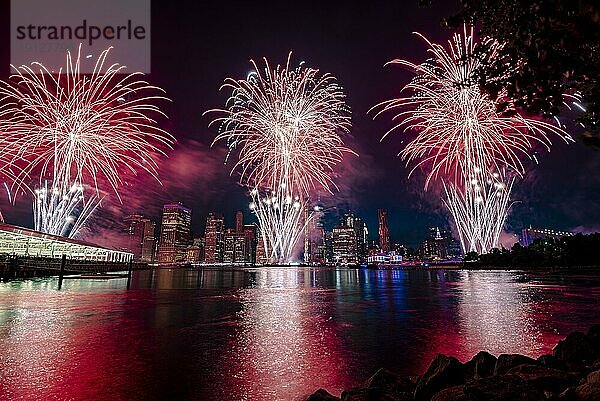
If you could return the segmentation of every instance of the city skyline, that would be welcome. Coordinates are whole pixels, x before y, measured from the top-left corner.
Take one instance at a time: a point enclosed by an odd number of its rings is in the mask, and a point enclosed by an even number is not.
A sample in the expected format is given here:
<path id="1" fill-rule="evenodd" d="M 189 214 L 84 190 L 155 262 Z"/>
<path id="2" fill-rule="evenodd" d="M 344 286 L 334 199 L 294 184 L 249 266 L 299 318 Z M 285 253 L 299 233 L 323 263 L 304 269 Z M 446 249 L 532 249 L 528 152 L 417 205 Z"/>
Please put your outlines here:
<path id="1" fill-rule="evenodd" d="M 259 225 L 254 222 L 247 223 L 244 211 L 236 211 L 226 220 L 226 215 L 216 210 L 197 218 L 207 220 L 202 232 L 192 232 L 191 225 L 193 211 L 180 202 L 170 202 L 163 206 L 159 224 L 139 213 L 127 216 L 123 220 L 127 240 L 118 250 L 130 252 L 136 262 L 167 264 L 196 264 L 245 266 L 262 265 L 274 263 L 266 253 Z M 429 226 L 423 228 L 426 233 L 415 245 L 406 243 L 403 239 L 386 236 L 387 209 L 377 209 L 378 225 L 370 230 L 362 217 L 351 211 L 345 212 L 331 229 L 325 229 L 319 212 L 306 226 L 290 262 L 312 265 L 331 265 L 388 264 L 438 262 L 455 262 L 462 259 L 465 254 L 457 237 L 452 231 L 439 226 Z M 558 240 L 562 237 L 572 237 L 576 233 L 528 225 L 512 235 L 514 245 L 528 246 L 538 239 Z"/>

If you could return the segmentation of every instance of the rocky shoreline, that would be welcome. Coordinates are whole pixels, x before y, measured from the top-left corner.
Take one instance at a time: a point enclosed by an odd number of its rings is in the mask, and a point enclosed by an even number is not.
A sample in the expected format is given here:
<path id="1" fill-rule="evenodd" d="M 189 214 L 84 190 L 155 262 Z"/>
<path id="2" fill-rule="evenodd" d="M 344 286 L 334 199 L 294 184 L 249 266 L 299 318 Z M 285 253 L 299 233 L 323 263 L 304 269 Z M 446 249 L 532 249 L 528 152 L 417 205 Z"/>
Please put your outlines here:
<path id="1" fill-rule="evenodd" d="M 467 362 L 463 363 L 453 357 L 440 354 L 436 356 L 423 375 L 404 377 L 385 369 L 380 369 L 361 386 L 343 391 L 340 397 L 334 396 L 321 388 L 307 398 L 306 401 L 534 401 L 542 400 L 551 401 L 600 401 L 600 324 L 592 326 L 587 333 L 573 332 L 557 344 L 552 353 L 535 359 L 519 354 L 503 354 L 496 357 L 484 351 L 480 352 Z"/>

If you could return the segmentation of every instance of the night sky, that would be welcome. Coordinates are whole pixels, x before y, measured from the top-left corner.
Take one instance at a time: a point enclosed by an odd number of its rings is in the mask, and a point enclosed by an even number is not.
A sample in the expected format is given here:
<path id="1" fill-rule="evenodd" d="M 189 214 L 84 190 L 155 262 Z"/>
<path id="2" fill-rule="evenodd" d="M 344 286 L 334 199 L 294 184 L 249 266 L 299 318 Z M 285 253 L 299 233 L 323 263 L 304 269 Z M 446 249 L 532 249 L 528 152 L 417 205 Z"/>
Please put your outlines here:
<path id="1" fill-rule="evenodd" d="M 416 175 L 407 180 L 408 170 L 396 155 L 401 148 L 401 134 L 391 135 L 381 144 L 380 137 L 391 126 L 390 115 L 374 120 L 366 112 L 374 104 L 397 95 L 411 75 L 399 67 L 383 67 L 384 63 L 394 58 L 422 61 L 426 56 L 425 44 L 411 32 L 418 31 L 436 41 L 446 40 L 452 32 L 440 27 L 440 19 L 458 9 L 455 1 L 434 1 L 431 8 L 419 8 L 416 0 L 383 2 L 371 1 L 360 5 L 349 2 L 216 2 L 152 1 L 152 73 L 149 81 L 164 88 L 173 102 L 165 107 L 170 120 L 162 124 L 179 140 L 169 159 L 163 162 L 161 170 L 162 187 L 146 179 L 124 190 L 124 204 L 107 202 L 90 237 L 101 243 L 109 243 L 123 214 L 137 211 L 158 219 L 161 203 L 180 200 L 193 209 L 193 231 L 202 232 L 206 214 L 213 209 L 225 213 L 227 224 L 232 225 L 235 210 L 243 209 L 249 219 L 248 200 L 235 175 L 229 176 L 230 165 L 223 165 L 226 149 L 222 144 L 209 148 L 216 131 L 207 127 L 211 118 L 201 115 L 205 110 L 222 106 L 227 96 L 217 90 L 225 77 L 245 77 L 250 69 L 249 60 L 267 56 L 272 64 L 283 63 L 291 49 L 295 64 L 301 61 L 335 75 L 347 93 L 347 102 L 352 110 L 352 133 L 347 142 L 361 157 L 348 156 L 341 171 L 340 192 L 328 202 L 339 207 L 326 217 L 329 228 L 337 219 L 336 214 L 351 209 L 366 220 L 372 238 L 376 239 L 377 208 L 388 208 L 391 241 L 416 246 L 431 225 L 448 226 L 448 215 L 440 203 L 435 190 L 423 194 L 423 176 Z M 586 232 L 600 230 L 600 153 L 578 143 L 568 146 L 554 139 L 553 151 L 539 155 L 540 165 L 529 164 L 526 177 L 516 183 L 512 198 L 516 201 L 506 227 L 508 232 L 517 232 L 525 225 Z M 22 199 L 13 207 L 1 198 L 0 203 L 7 222 L 27 226 L 32 226 L 29 199 Z M 3 78 L 7 78 L 9 59 L 9 2 L 2 1 L 0 46 Z"/>

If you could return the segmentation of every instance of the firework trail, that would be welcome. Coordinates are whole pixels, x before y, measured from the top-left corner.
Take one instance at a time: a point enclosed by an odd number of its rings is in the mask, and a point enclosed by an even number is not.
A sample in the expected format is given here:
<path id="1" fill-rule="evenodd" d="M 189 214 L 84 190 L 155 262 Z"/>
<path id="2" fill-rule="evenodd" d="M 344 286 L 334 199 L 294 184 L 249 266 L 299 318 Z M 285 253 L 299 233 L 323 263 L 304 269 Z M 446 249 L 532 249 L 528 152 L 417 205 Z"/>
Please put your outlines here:
<path id="1" fill-rule="evenodd" d="M 15 73 L 6 81 L 0 82 L 0 131 L 4 134 L 0 148 L 0 169 L 4 175 L 11 171 L 12 188 L 30 190 L 31 180 L 36 179 L 33 208 L 35 228 L 51 234 L 74 237 L 85 224 L 106 194 L 112 192 L 121 200 L 118 191 L 125 175 L 144 171 L 157 179 L 157 159 L 174 143 L 174 138 L 157 126 L 156 117 L 165 117 L 155 102 L 167 99 L 163 95 L 164 91 L 140 79 L 141 73 L 125 74 L 125 66 L 106 62 L 110 48 L 102 52 L 96 61 L 93 74 L 80 73 L 81 45 L 74 60 L 68 51 L 66 67 L 55 73 L 36 61 L 29 66 L 14 67 Z"/>
<path id="2" fill-rule="evenodd" d="M 311 193 L 316 190 L 332 191 L 336 189 L 333 170 L 347 152 L 354 153 L 345 146 L 340 135 L 350 130 L 350 112 L 344 101 L 345 95 L 333 76 L 329 74 L 319 74 L 319 70 L 300 65 L 294 69 L 290 67 L 291 52 L 285 65 L 272 69 L 266 59 L 262 69 L 252 60 L 253 70 L 245 79 L 236 80 L 228 77 L 221 88 L 232 92 L 224 109 L 207 111 L 218 112 L 221 116 L 210 122 L 219 124 L 219 132 L 213 143 L 222 140 L 226 141 L 231 152 L 238 152 L 238 159 L 232 170 L 240 172 L 240 182 L 249 188 L 252 201 L 250 207 L 258 218 L 265 247 L 269 252 L 273 262 L 281 263 L 288 262 L 305 225 L 312 216 L 304 217 Z"/>
<path id="3" fill-rule="evenodd" d="M 498 239 L 510 207 L 509 199 L 515 176 L 524 174 L 523 159 L 531 158 L 533 148 L 540 145 L 550 150 L 550 135 L 558 135 L 566 141 L 573 140 L 560 126 L 518 115 L 509 101 L 508 108 L 512 113 L 498 113 L 498 102 L 505 99 L 502 92 L 496 101 L 480 90 L 477 73 L 484 64 L 497 57 L 502 45 L 486 38 L 479 44 L 475 43 L 472 29 L 467 30 L 466 25 L 462 34 L 455 34 L 446 47 L 431 42 L 422 35 L 418 34 L 427 44 L 431 58 L 423 63 L 415 64 L 405 60 L 394 60 L 386 64 L 397 64 L 407 68 L 416 76 L 401 90 L 408 95 L 385 101 L 375 106 L 376 116 L 392 111 L 395 124 L 382 138 L 397 130 L 415 132 L 416 136 L 401 150 L 400 155 L 407 165 L 413 165 L 410 175 L 418 168 L 426 170 L 425 190 L 435 180 L 441 180 L 447 197 L 444 201 L 453 216 L 465 252 L 471 251 L 484 252 L 498 245 Z M 478 57 L 477 46 L 485 50 L 482 57 Z M 507 73 L 515 67 L 507 66 Z"/>

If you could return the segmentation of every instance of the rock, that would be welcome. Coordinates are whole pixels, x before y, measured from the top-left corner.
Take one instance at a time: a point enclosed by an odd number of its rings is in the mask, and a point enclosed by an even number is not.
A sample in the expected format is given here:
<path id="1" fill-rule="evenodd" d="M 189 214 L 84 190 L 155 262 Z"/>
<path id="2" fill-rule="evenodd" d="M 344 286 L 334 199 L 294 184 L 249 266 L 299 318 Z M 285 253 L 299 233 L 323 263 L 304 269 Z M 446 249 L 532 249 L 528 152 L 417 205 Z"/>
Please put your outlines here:
<path id="1" fill-rule="evenodd" d="M 558 401 L 576 401 L 575 387 L 570 387 L 565 390 L 561 393 L 555 398 Z"/>
<path id="2" fill-rule="evenodd" d="M 468 401 L 464 392 L 464 388 L 463 384 L 458 386 L 450 387 L 443 390 L 437 393 L 432 397 L 431 401 Z"/>
<path id="3" fill-rule="evenodd" d="M 594 324 L 596 325 L 592 325 L 588 331 L 587 336 L 595 351 L 596 357 L 599 358 L 600 356 L 600 324 Z"/>
<path id="4" fill-rule="evenodd" d="M 372 377 L 368 379 L 364 385 L 367 388 L 380 388 L 386 391 L 394 393 L 412 393 L 415 388 L 415 383 L 408 378 L 399 375 L 386 369 L 381 368 Z"/>
<path id="5" fill-rule="evenodd" d="M 595 352 L 591 342 L 586 335 L 580 332 L 573 332 L 567 336 L 564 340 L 559 341 L 553 351 L 553 355 L 558 359 L 565 362 L 569 366 L 579 366 L 583 365 L 587 362 L 591 362 L 594 360 Z"/>
<path id="6" fill-rule="evenodd" d="M 431 400 L 432 396 L 438 392 L 446 388 L 462 384 L 465 382 L 465 366 L 455 358 L 439 354 L 431 363 L 427 370 L 418 381 L 415 389 L 414 396 L 415 400 L 420 401 L 427 401 Z"/>
<path id="7" fill-rule="evenodd" d="M 341 401 L 408 401 L 413 399 L 410 393 L 396 394 L 391 394 L 380 388 L 353 388 L 342 392 L 341 397 Z"/>
<path id="8" fill-rule="evenodd" d="M 562 370 L 566 370 L 568 369 L 566 364 L 562 361 L 552 355 L 548 354 L 546 354 L 537 358 L 537 362 L 542 366 L 548 367 L 550 368 Z"/>
<path id="9" fill-rule="evenodd" d="M 318 390 L 307 398 L 306 401 L 340 401 L 340 398 L 332 395 L 330 393 L 323 389 L 318 389 Z"/>
<path id="10" fill-rule="evenodd" d="M 596 401 L 600 400 L 600 370 L 598 370 L 588 374 L 587 376 L 580 385 L 576 387 L 575 391 L 576 397 L 578 401 Z"/>
<path id="11" fill-rule="evenodd" d="M 501 354 L 498 358 L 495 365 L 494 371 L 494 375 L 502 375 L 508 372 L 510 369 L 523 364 L 535 364 L 538 362 L 533 359 L 519 354 Z"/>
<path id="12" fill-rule="evenodd" d="M 500 376 L 493 376 L 472 381 L 468 383 L 464 386 L 464 393 L 468 401 L 539 401 L 545 399 L 544 393 L 534 386 L 513 375 L 504 375 Z"/>
<path id="13" fill-rule="evenodd" d="M 559 393 L 571 386 L 577 384 L 578 380 L 577 374 L 567 372 L 560 370 L 537 365 L 533 365 L 524 364 L 515 367 L 509 370 L 507 374 L 516 376 L 542 390 L 548 390 L 552 392 Z"/>
<path id="14" fill-rule="evenodd" d="M 487 352 L 481 351 L 476 355 L 468 362 L 465 365 L 467 373 L 467 377 L 473 378 L 477 379 L 478 378 L 488 377 L 493 375 L 497 359 L 496 357 Z"/>

